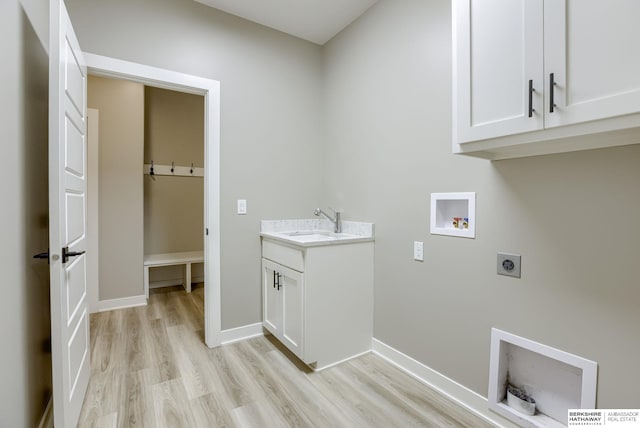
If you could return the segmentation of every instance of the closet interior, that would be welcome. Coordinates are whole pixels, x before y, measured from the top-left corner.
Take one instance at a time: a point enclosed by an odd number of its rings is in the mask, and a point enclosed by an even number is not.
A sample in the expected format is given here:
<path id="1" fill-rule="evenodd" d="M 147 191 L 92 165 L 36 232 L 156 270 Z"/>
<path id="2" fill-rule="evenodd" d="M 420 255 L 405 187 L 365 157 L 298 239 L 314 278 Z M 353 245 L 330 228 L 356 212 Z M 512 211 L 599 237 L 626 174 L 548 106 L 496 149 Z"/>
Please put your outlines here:
<path id="1" fill-rule="evenodd" d="M 94 238 L 97 243 L 97 272 L 87 274 L 95 279 L 100 310 L 135 305 L 144 296 L 149 297 L 149 289 L 181 285 L 190 293 L 193 283 L 196 288 L 204 286 L 204 97 L 196 95 L 147 86 L 134 82 L 89 75 L 88 86 L 88 107 L 97 111 L 95 123 L 88 125 L 98 128 L 98 141 L 88 149 L 97 152 L 97 166 L 92 173 L 98 190 L 88 197 L 89 206 L 96 207 L 97 230 Z"/>
<path id="2" fill-rule="evenodd" d="M 148 276 L 149 288 L 154 288 L 182 284 L 189 293 L 192 283 L 202 283 L 204 279 L 203 259 L 204 237 L 204 98 L 200 96 L 145 86 L 144 179 L 144 238 L 145 272 Z"/>

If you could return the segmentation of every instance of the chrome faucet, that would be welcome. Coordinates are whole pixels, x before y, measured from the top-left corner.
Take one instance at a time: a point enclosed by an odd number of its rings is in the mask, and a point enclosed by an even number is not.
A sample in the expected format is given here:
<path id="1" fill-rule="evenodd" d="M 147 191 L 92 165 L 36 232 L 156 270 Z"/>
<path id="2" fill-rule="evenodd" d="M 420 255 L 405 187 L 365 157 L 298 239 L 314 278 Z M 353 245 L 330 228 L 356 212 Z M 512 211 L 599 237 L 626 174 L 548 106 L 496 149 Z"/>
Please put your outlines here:
<path id="1" fill-rule="evenodd" d="M 335 212 L 335 218 L 334 218 L 327 214 L 321 209 L 317 207 L 314 211 L 314 215 L 318 216 L 322 215 L 334 224 L 334 233 L 342 233 L 341 212 L 337 211 L 333 211 Z"/>

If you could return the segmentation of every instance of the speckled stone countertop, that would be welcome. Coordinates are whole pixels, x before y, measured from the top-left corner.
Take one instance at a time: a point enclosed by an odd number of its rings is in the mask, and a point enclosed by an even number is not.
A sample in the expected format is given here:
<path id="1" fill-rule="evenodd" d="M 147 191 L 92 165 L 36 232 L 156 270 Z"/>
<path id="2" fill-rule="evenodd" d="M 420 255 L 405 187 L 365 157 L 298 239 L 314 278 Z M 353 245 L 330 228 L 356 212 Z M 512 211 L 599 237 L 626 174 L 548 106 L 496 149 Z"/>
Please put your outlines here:
<path id="1" fill-rule="evenodd" d="M 269 220 L 261 221 L 261 236 L 264 238 L 304 247 L 344 244 L 360 242 L 374 241 L 374 224 L 370 223 L 347 221 L 342 221 L 342 233 L 333 233 L 333 223 L 325 219 L 295 219 L 293 220 Z"/>

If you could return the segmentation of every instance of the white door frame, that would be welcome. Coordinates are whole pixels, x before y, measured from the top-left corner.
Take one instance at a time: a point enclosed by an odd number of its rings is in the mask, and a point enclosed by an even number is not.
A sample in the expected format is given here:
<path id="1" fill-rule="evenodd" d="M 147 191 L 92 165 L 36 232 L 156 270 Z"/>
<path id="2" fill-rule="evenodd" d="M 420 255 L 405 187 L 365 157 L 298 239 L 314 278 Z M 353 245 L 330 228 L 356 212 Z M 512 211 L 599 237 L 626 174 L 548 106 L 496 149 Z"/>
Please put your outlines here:
<path id="1" fill-rule="evenodd" d="M 215 347 L 221 345 L 221 307 L 220 290 L 221 286 L 220 265 L 220 82 L 218 81 L 107 57 L 84 52 L 84 56 L 89 74 L 132 81 L 155 87 L 200 95 L 205 97 L 205 187 L 205 228 L 209 232 L 205 237 L 205 342 L 208 347 Z"/>
<path id="2" fill-rule="evenodd" d="M 87 295 L 89 308 L 89 312 L 93 313 L 98 311 L 99 294 L 99 207 L 98 200 L 99 186 L 98 161 L 99 141 L 98 137 L 99 131 L 99 112 L 97 109 L 87 108 L 87 136 L 86 140 L 87 154 Z"/>

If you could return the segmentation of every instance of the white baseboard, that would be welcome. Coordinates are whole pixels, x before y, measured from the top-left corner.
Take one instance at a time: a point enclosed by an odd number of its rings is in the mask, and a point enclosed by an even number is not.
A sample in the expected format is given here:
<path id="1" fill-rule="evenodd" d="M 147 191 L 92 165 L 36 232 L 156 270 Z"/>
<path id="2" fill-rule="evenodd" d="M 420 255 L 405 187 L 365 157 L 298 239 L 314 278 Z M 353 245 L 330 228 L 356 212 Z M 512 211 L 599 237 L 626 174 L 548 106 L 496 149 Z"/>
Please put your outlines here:
<path id="1" fill-rule="evenodd" d="M 150 282 L 149 287 L 150 289 L 166 287 L 171 286 L 178 285 L 183 286 L 183 278 L 173 278 L 175 279 L 159 280 Z M 192 284 L 197 283 L 204 282 L 204 276 L 200 277 L 192 277 Z"/>
<path id="2" fill-rule="evenodd" d="M 244 340 L 263 335 L 262 323 L 258 323 L 235 328 L 221 331 L 221 344 L 223 345 L 232 343 Z"/>
<path id="3" fill-rule="evenodd" d="M 50 397 L 46 407 L 39 423 L 38 428 L 54 428 L 53 421 L 53 402 L 52 397 Z"/>
<path id="4" fill-rule="evenodd" d="M 488 400 L 484 397 L 440 373 L 378 340 L 373 337 L 372 344 L 372 351 L 379 356 L 393 364 L 405 372 L 448 398 L 476 415 L 484 419 L 490 423 L 503 428 L 517 428 L 517 425 L 499 415 L 492 412 L 488 409 Z"/>
<path id="5" fill-rule="evenodd" d="M 373 351 L 369 350 L 368 350 L 361 353 L 354 355 L 348 357 L 342 360 L 317 368 L 319 367 L 311 367 L 314 372 L 319 372 L 330 368 L 343 363 L 362 356 L 368 354 Z"/>
<path id="6" fill-rule="evenodd" d="M 154 281 L 149 283 L 149 288 L 151 289 L 160 288 L 178 285 L 182 286 L 183 284 L 183 280 L 181 279 L 171 279 L 167 280 L 162 280 Z"/>
<path id="7" fill-rule="evenodd" d="M 99 301 L 96 303 L 94 307 L 90 308 L 91 313 L 108 311 L 113 310 L 147 305 L 147 298 L 143 295 L 138 296 L 134 296 L 123 298 Z"/>

